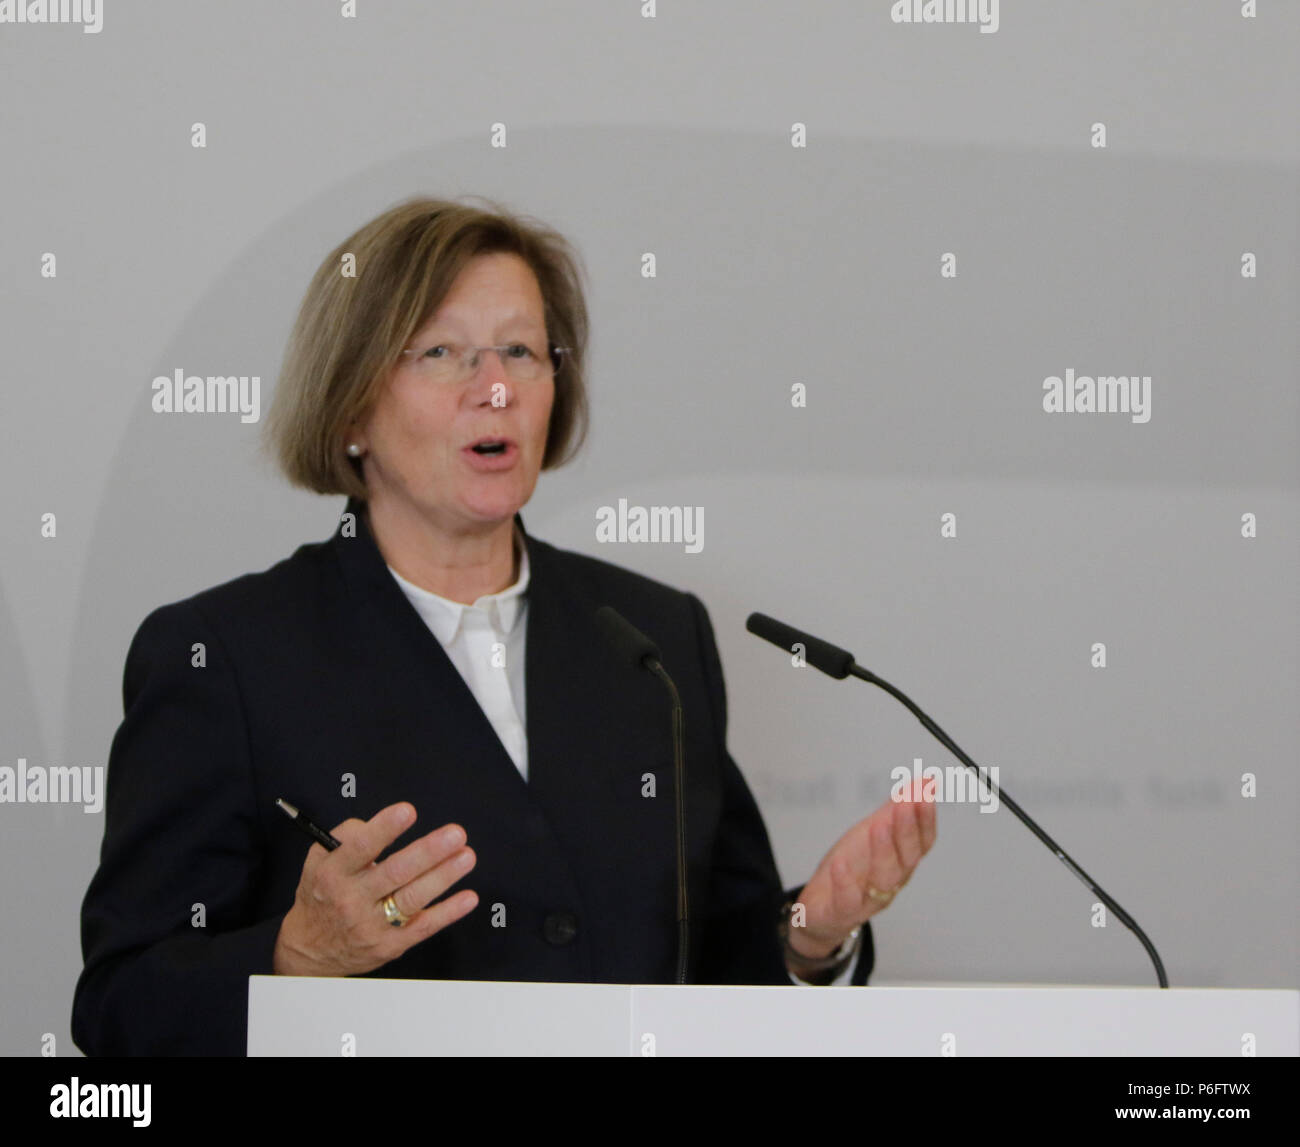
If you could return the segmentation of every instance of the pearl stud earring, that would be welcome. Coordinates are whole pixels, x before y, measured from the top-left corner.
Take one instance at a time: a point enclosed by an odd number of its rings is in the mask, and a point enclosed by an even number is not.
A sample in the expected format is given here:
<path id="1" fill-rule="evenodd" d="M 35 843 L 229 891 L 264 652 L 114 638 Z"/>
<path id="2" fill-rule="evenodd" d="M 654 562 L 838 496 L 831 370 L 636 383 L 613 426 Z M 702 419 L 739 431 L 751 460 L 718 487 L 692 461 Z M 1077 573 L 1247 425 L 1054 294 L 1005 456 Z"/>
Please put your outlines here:
<path id="1" fill-rule="evenodd" d="M 350 456 L 355 458 L 360 456 L 362 452 L 360 447 L 357 443 L 352 443 L 347 446 L 347 454 Z"/>

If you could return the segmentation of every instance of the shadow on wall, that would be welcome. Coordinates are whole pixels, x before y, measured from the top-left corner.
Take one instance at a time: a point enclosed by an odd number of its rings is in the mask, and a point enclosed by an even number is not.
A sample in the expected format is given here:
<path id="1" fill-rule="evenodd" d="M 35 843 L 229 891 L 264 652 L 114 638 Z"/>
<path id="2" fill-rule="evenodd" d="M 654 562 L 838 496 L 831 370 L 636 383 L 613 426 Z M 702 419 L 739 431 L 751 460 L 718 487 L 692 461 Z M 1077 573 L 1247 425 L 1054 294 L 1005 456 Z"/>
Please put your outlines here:
<path id="1" fill-rule="evenodd" d="M 78 911 L 85 886 L 82 874 L 89 856 L 96 853 L 102 818 L 83 814 L 79 806 L 68 807 L 55 804 L 6 803 L 0 803 L 0 838 L 7 863 L 0 865 L 0 900 L 6 911 L 6 926 L 0 929 L 0 964 L 7 972 L 0 994 L 0 1056 L 39 1056 L 46 1033 L 54 1035 L 56 1051 L 64 1055 L 74 1051 L 68 1032 L 72 985 L 81 966 Z M 18 773 L 20 757 L 39 767 L 77 763 L 50 760 L 41 733 L 29 674 L 9 604 L 0 592 L 0 724 L 6 735 L 0 766 Z M 50 857 L 62 858 L 59 864 L 48 863 Z"/>

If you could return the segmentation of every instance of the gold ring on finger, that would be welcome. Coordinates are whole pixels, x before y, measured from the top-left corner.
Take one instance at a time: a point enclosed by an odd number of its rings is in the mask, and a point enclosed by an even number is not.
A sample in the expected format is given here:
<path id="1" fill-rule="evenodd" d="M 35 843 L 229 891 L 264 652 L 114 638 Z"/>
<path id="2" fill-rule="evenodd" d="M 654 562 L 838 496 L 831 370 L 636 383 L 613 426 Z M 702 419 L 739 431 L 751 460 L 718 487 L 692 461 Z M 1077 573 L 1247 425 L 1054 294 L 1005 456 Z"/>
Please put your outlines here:
<path id="1" fill-rule="evenodd" d="M 389 895 L 382 903 L 383 910 L 388 923 L 395 927 L 403 927 L 410 918 L 397 907 L 393 895 Z"/>

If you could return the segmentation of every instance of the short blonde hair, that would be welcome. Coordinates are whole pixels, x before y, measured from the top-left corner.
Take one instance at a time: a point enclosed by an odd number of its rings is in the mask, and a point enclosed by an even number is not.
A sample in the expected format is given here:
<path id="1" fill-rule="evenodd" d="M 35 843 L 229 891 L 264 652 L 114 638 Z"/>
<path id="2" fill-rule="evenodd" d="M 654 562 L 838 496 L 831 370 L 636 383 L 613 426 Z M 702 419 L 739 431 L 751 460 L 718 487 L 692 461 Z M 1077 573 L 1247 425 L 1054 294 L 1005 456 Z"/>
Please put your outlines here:
<path id="1" fill-rule="evenodd" d="M 514 252 L 526 261 L 539 281 L 549 342 L 569 348 L 555 376 L 555 394 L 541 468 L 553 468 L 570 459 L 584 441 L 589 421 L 584 373 L 589 319 L 580 279 L 586 274 L 580 255 L 563 236 L 536 219 L 515 214 L 494 201 L 475 196 L 487 209 L 449 200 L 421 197 L 403 202 L 363 226 L 326 256 L 311 280 L 289 340 L 268 419 L 268 443 L 280 467 L 292 483 L 322 493 L 368 498 L 359 460 L 345 454 L 348 425 L 367 416 L 409 340 L 432 317 L 466 263 L 479 254 Z M 355 257 L 355 275 L 343 274 L 347 255 Z"/>

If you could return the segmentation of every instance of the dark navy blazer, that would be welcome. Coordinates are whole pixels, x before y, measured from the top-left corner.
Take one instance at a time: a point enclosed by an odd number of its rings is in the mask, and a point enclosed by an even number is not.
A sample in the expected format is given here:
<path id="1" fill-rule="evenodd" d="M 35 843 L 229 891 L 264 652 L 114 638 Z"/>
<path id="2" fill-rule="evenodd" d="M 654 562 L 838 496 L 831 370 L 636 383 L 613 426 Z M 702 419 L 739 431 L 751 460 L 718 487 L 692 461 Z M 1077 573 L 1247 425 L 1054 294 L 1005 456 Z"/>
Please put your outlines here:
<path id="1" fill-rule="evenodd" d="M 673 983 L 676 951 L 673 756 L 669 700 L 659 680 L 618 662 L 594 624 L 595 609 L 609 603 L 656 642 L 682 696 L 685 716 L 692 983 L 789 984 L 776 929 L 783 892 L 760 813 L 725 744 L 726 704 L 720 662 L 707 612 L 696 597 L 597 559 L 555 548 L 524 533 L 530 562 L 525 675 L 529 776 L 525 782 L 467 685 L 389 572 L 365 522 L 364 504 L 352 500 L 356 536 L 343 529 L 271 567 L 152 611 L 134 636 L 123 673 L 124 718 L 110 748 L 102 857 L 81 909 L 84 969 L 76 986 L 71 1026 L 75 1042 L 88 1054 L 245 1054 L 249 974 L 271 974 L 274 945 L 311 843 L 273 804 L 281 796 L 327 828 L 403 800 L 416 806 L 417 821 L 388 852 L 449 821 L 463 826 L 478 863 L 454 888 L 474 888 L 480 903 L 469 915 L 368 975 L 405 978 L 631 983 Z M 853 983 L 866 983 L 874 955 L 866 926 Z M 642 796 L 645 773 L 655 774 L 656 796 Z M 196 643 L 205 646 L 206 667 L 192 666 Z M 505 927 L 492 926 L 497 904 L 504 906 Z"/>

